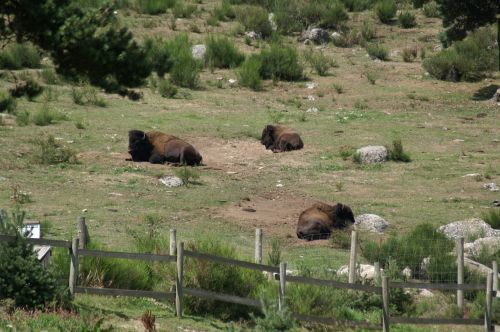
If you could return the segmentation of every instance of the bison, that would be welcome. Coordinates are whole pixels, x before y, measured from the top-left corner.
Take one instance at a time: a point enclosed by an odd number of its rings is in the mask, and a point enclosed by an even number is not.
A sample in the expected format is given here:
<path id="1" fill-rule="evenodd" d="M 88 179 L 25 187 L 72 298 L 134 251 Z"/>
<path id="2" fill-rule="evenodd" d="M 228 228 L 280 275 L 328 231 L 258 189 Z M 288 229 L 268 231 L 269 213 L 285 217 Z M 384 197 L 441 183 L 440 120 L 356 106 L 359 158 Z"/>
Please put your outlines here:
<path id="1" fill-rule="evenodd" d="M 274 152 L 281 152 L 302 149 L 303 147 L 303 142 L 300 136 L 297 132 L 292 129 L 279 125 L 276 126 L 272 125 L 267 125 L 263 130 L 261 138 L 261 142 L 266 148 L 271 150 Z"/>
<path id="2" fill-rule="evenodd" d="M 354 224 L 355 221 L 353 213 L 350 207 L 341 203 L 338 203 L 332 206 L 324 203 L 317 203 L 304 211 L 300 214 L 297 229 L 297 234 L 298 238 L 307 240 L 320 239 L 325 239 L 329 237 L 333 229 L 339 229 Z"/>
<path id="3" fill-rule="evenodd" d="M 164 163 L 183 164 L 192 166 L 201 164 L 202 158 L 200 154 L 192 145 L 177 137 L 156 131 L 146 132 L 138 130 L 131 130 L 129 133 L 129 144 L 128 149 L 133 161 L 148 161 L 151 163 Z"/>

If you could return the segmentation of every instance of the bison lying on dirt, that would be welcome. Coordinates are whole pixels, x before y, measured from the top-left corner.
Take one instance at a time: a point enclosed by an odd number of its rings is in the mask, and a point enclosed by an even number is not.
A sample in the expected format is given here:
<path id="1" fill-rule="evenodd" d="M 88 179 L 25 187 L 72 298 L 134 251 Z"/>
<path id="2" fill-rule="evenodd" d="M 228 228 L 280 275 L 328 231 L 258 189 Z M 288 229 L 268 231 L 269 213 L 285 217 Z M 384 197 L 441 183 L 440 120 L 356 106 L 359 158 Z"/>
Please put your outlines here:
<path id="1" fill-rule="evenodd" d="M 157 131 L 145 132 L 138 130 L 131 130 L 129 133 L 129 144 L 128 149 L 133 161 L 148 161 L 152 163 L 163 163 L 184 164 L 192 166 L 201 164 L 202 157 L 198 151 L 190 144 L 174 136 Z"/>
<path id="2" fill-rule="evenodd" d="M 353 213 L 349 206 L 338 203 L 332 206 L 324 203 L 316 203 L 311 207 L 302 212 L 299 218 L 297 229 L 297 234 L 298 238 L 307 240 L 324 239 L 329 237 L 333 229 L 346 227 L 354 223 L 355 221 Z"/>
<path id="3" fill-rule="evenodd" d="M 293 150 L 297 150 L 303 148 L 303 142 L 299 134 L 292 129 L 282 126 L 267 125 L 264 129 L 262 133 L 261 139 L 261 143 L 268 149 L 272 150 L 274 152 L 281 152 Z"/>

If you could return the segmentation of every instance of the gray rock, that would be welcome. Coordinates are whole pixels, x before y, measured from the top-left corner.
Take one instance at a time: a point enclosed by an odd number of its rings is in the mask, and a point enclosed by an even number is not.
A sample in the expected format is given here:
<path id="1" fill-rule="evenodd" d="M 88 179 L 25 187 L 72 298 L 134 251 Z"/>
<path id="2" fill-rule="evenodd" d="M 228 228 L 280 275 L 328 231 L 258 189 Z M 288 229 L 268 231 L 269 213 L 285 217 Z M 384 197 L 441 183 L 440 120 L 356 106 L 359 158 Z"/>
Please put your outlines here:
<path id="1" fill-rule="evenodd" d="M 491 100 L 495 102 L 500 102 L 500 88 L 498 89 L 497 90 L 493 96 Z"/>
<path id="2" fill-rule="evenodd" d="M 500 250 L 500 237 L 486 237 L 484 238 L 480 238 L 471 243 L 468 243 L 466 247 L 464 244 L 464 250 L 466 255 L 471 256 L 476 256 L 480 254 L 484 249 L 491 254 L 495 253 L 496 251 Z"/>
<path id="3" fill-rule="evenodd" d="M 205 56 L 206 52 L 206 46 L 203 44 L 192 45 L 192 57 L 195 59 L 199 60 L 203 60 Z"/>
<path id="4" fill-rule="evenodd" d="M 184 183 L 182 179 L 178 177 L 174 176 L 165 176 L 159 179 L 159 181 L 163 184 L 168 187 L 178 187 L 183 185 Z"/>
<path id="5" fill-rule="evenodd" d="M 358 149 L 356 153 L 359 154 L 362 163 L 373 163 L 382 162 L 386 161 L 388 157 L 388 153 L 387 149 L 383 146 L 366 146 L 359 149 Z"/>
<path id="6" fill-rule="evenodd" d="M 260 33 L 253 31 L 247 31 L 249 32 L 245 32 L 245 36 L 252 39 L 257 40 L 263 39 L 262 38 L 262 37 L 261 33 Z"/>
<path id="7" fill-rule="evenodd" d="M 373 265 L 365 264 L 359 264 L 357 270 L 357 276 L 358 276 L 363 279 L 367 280 L 371 280 L 375 279 L 375 268 Z M 337 275 L 339 276 L 348 275 L 349 273 L 349 269 L 348 265 L 342 265 L 337 271 Z M 383 269 L 381 269 L 382 273 Z"/>
<path id="8" fill-rule="evenodd" d="M 306 84 L 305 84 L 307 89 L 314 89 L 318 87 L 318 84 L 314 82 L 306 82 Z"/>
<path id="9" fill-rule="evenodd" d="M 365 230 L 376 233 L 383 233 L 385 229 L 390 225 L 386 220 L 379 216 L 374 214 L 363 214 L 355 218 L 355 224 L 354 224 L 356 228 Z"/>
<path id="10" fill-rule="evenodd" d="M 270 24 L 272 30 L 275 31 L 277 30 L 277 24 L 276 22 L 274 13 L 269 13 L 268 18 L 268 20 Z"/>
<path id="11" fill-rule="evenodd" d="M 472 218 L 465 220 L 452 222 L 443 226 L 439 227 L 439 231 L 445 234 L 448 238 L 455 239 L 463 237 L 467 243 L 469 238 L 478 238 L 493 237 L 500 236 L 500 230 L 495 230 L 488 224 L 484 221 L 478 218 Z"/>
<path id="12" fill-rule="evenodd" d="M 483 184 L 483 188 L 491 191 L 499 191 L 499 186 L 498 188 L 497 184 L 492 182 L 493 183 L 487 183 Z"/>
<path id="13" fill-rule="evenodd" d="M 308 39 L 317 44 L 329 43 L 330 37 L 327 31 L 323 29 L 319 28 L 311 28 L 313 29 L 308 29 L 302 32 L 300 39 L 301 40 L 306 40 Z"/>
<path id="14" fill-rule="evenodd" d="M 315 107 L 311 107 L 305 112 L 310 113 L 315 113 L 319 112 L 319 109 Z"/>

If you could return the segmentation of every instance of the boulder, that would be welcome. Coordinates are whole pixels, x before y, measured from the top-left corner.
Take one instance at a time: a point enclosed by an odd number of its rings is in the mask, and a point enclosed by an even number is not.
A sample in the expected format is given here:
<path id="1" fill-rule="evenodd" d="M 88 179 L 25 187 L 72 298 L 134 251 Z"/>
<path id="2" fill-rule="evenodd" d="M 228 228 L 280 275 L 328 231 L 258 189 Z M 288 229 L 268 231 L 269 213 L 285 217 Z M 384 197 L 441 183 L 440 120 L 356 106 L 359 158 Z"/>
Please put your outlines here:
<path id="1" fill-rule="evenodd" d="M 311 107 L 305 112 L 310 113 L 315 113 L 319 112 L 319 109 L 316 107 Z"/>
<path id="2" fill-rule="evenodd" d="M 206 52 L 206 46 L 203 44 L 192 45 L 192 57 L 195 59 L 199 60 L 203 60 L 205 56 Z"/>
<path id="3" fill-rule="evenodd" d="M 371 280 L 375 279 L 375 268 L 373 265 L 367 264 L 359 264 L 358 268 L 358 272 L 357 275 L 361 278 L 367 280 Z M 339 276 L 348 275 L 349 273 L 349 269 L 348 265 L 342 265 L 337 271 L 337 275 Z M 383 269 L 381 269 L 382 273 Z"/>
<path id="4" fill-rule="evenodd" d="M 383 233 L 385 229 L 390 225 L 386 220 L 379 216 L 374 214 L 363 214 L 356 217 L 354 226 L 358 229 L 366 230 L 370 232 L 379 233 Z"/>
<path id="5" fill-rule="evenodd" d="M 311 28 L 313 29 L 308 29 L 302 32 L 300 39 L 302 41 L 309 39 L 310 40 L 316 44 L 322 44 L 327 43 L 330 39 L 330 37 L 327 31 L 323 29 L 319 28 Z"/>
<path id="6" fill-rule="evenodd" d="M 382 146 L 366 146 L 359 149 L 358 149 L 356 153 L 359 154 L 360 159 L 362 163 L 372 163 L 383 162 L 387 160 L 388 156 L 388 152 L 386 147 Z"/>
<path id="7" fill-rule="evenodd" d="M 471 243 L 464 245 L 464 251 L 467 256 L 476 256 L 480 254 L 484 250 L 492 254 L 499 250 L 500 250 L 500 237 L 486 237 L 484 238 L 480 238 Z"/>
<path id="8" fill-rule="evenodd" d="M 499 191 L 499 188 L 496 183 L 490 182 L 492 183 L 487 183 L 483 184 L 483 188 L 488 190 L 491 191 Z"/>
<path id="9" fill-rule="evenodd" d="M 183 185 L 184 183 L 182 179 L 178 177 L 174 176 L 164 176 L 159 179 L 159 181 L 163 184 L 168 187 L 178 187 Z"/>
<path id="10" fill-rule="evenodd" d="M 262 34 L 254 31 L 247 31 L 249 32 L 245 32 L 245 37 L 252 38 L 250 39 L 258 40 L 262 39 Z"/>
<path id="11" fill-rule="evenodd" d="M 473 237 L 477 238 L 478 236 L 482 238 L 487 237 L 493 237 L 500 236 L 500 231 L 494 229 L 488 224 L 484 221 L 478 218 L 473 218 L 465 220 L 452 222 L 443 226 L 439 227 L 439 231 L 441 231 L 446 236 L 451 239 L 456 239 L 462 237 L 467 241 L 467 239 Z"/>

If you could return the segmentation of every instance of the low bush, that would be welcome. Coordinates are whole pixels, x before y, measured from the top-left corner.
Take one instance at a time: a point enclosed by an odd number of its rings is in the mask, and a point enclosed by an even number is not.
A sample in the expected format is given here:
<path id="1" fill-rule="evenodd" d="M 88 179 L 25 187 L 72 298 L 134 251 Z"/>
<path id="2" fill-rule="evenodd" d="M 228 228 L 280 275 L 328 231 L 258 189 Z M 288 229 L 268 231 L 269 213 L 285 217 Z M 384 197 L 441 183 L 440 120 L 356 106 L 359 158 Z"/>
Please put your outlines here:
<path id="1" fill-rule="evenodd" d="M 71 95 L 74 103 L 80 105 L 93 105 L 99 107 L 106 107 L 107 105 L 106 101 L 101 97 L 99 95 L 97 88 L 88 84 L 86 84 L 79 88 L 72 87 Z"/>
<path id="2" fill-rule="evenodd" d="M 231 20 L 235 18 L 236 14 L 234 8 L 231 4 L 229 0 L 223 0 L 220 6 L 214 8 L 212 14 L 212 16 L 221 21 Z"/>
<path id="3" fill-rule="evenodd" d="M 415 27 L 416 25 L 416 18 L 414 14 L 412 12 L 408 11 L 402 11 L 398 16 L 398 22 L 401 27 L 406 29 Z"/>
<path id="4" fill-rule="evenodd" d="M 31 120 L 35 125 L 40 126 L 46 126 L 54 123 L 60 121 L 68 120 L 68 117 L 64 114 L 53 109 L 44 104 L 39 110 L 32 115 Z"/>
<path id="5" fill-rule="evenodd" d="M 260 332 L 277 331 L 290 331 L 296 328 L 298 324 L 294 317 L 292 312 L 285 307 L 281 310 L 278 310 L 278 306 L 276 302 L 270 301 L 266 299 L 261 299 L 262 307 L 262 312 L 264 317 L 257 317 L 253 316 L 255 324 L 255 330 Z"/>
<path id="6" fill-rule="evenodd" d="M 411 0 L 412 3 L 414 8 L 421 8 L 424 4 L 428 2 L 430 0 Z"/>
<path id="7" fill-rule="evenodd" d="M 253 31 L 260 34 L 263 38 L 267 38 L 271 36 L 273 30 L 268 18 L 269 14 L 264 8 L 257 6 L 240 6 L 236 11 L 236 19 L 242 24 L 246 31 Z"/>
<path id="8" fill-rule="evenodd" d="M 172 67 L 170 70 L 170 78 L 173 83 L 179 86 L 187 88 L 194 88 L 198 86 L 199 77 L 199 73 L 201 69 L 201 65 L 199 61 L 195 60 L 192 56 L 191 48 L 191 44 L 186 34 L 177 34 L 174 39 L 167 42 L 167 46 L 171 53 L 173 61 Z"/>
<path id="9" fill-rule="evenodd" d="M 39 68 L 41 61 L 41 57 L 37 49 L 30 43 L 11 43 L 6 46 L 0 54 L 0 69 L 5 69 L 16 70 L 24 68 Z"/>
<path id="10" fill-rule="evenodd" d="M 370 41 L 374 38 L 376 34 L 376 30 L 374 26 L 374 25 L 367 21 L 364 21 L 361 28 L 361 34 L 364 40 L 366 41 Z"/>
<path id="11" fill-rule="evenodd" d="M 435 1 L 431 1 L 425 4 L 424 4 L 422 9 L 424 16 L 431 18 L 436 17 L 440 17 L 440 14 L 438 5 Z"/>
<path id="12" fill-rule="evenodd" d="M 78 163 L 76 152 L 64 146 L 57 142 L 54 137 L 50 135 L 46 138 L 41 137 L 33 140 L 32 143 L 36 146 L 32 153 L 32 157 L 34 162 L 39 164 L 50 165 L 64 163 L 74 164 Z"/>
<path id="13" fill-rule="evenodd" d="M 403 146 L 401 141 L 400 139 L 396 139 L 394 140 L 393 141 L 393 146 L 390 148 L 388 148 L 389 157 L 388 155 L 389 160 L 396 161 L 406 162 L 410 162 L 411 160 L 410 156 L 403 150 Z"/>
<path id="14" fill-rule="evenodd" d="M 164 13 L 170 8 L 174 7 L 176 0 L 135 0 L 135 6 L 138 12 L 143 14 L 156 15 Z"/>
<path id="15" fill-rule="evenodd" d="M 365 47 L 370 57 L 386 61 L 388 60 L 388 51 L 385 47 L 380 44 L 376 43 L 372 43 L 374 44 L 369 44 Z"/>
<path id="16" fill-rule="evenodd" d="M 218 37 L 210 36 L 206 41 L 206 51 L 205 58 L 207 63 L 210 68 L 231 68 L 239 66 L 245 59 L 245 55 L 237 49 L 232 41 L 225 37 Z"/>
<path id="17" fill-rule="evenodd" d="M 16 124 L 19 126 L 26 126 L 29 124 L 30 120 L 30 114 L 28 111 L 24 110 L 22 111 L 20 111 L 16 112 Z"/>
<path id="18" fill-rule="evenodd" d="M 255 55 L 251 55 L 253 56 L 248 57 L 239 69 L 238 72 L 238 81 L 241 86 L 245 86 L 257 91 L 262 89 L 262 80 L 260 76 L 260 72 L 262 64 L 259 57 Z"/>
<path id="19" fill-rule="evenodd" d="M 375 7 L 375 11 L 378 17 L 381 22 L 386 24 L 390 23 L 396 14 L 397 10 L 397 8 L 395 0 L 380 0 Z"/>
<path id="20" fill-rule="evenodd" d="M 369 9 L 373 6 L 374 1 L 372 0 L 341 0 L 342 2 L 345 6 L 350 12 L 360 12 Z"/>
<path id="21" fill-rule="evenodd" d="M 16 85 L 13 89 L 10 90 L 10 92 L 13 97 L 19 98 L 25 96 L 26 96 L 28 100 L 32 101 L 32 100 L 43 92 L 43 87 L 40 86 L 35 80 L 30 77 L 28 77 L 25 81 L 21 83 Z"/>
<path id="22" fill-rule="evenodd" d="M 407 47 L 402 50 L 402 57 L 404 62 L 410 62 L 414 61 L 417 57 L 417 53 L 418 53 L 417 49 L 414 45 L 413 47 Z"/>
<path id="23" fill-rule="evenodd" d="M 358 30 L 353 28 L 345 31 L 341 33 L 332 39 L 333 44 L 338 47 L 342 47 L 346 48 L 351 47 L 355 45 L 360 43 L 362 34 L 360 34 Z"/>
<path id="24" fill-rule="evenodd" d="M 310 49 L 304 53 L 304 58 L 315 71 L 318 75 L 322 76 L 326 76 L 330 68 L 338 66 L 336 62 L 333 58 L 326 56 L 321 52 L 315 52 L 311 49 Z"/>
<path id="25" fill-rule="evenodd" d="M 483 212 L 481 215 L 482 219 L 487 223 L 493 228 L 496 229 L 500 229 L 500 209 L 496 209 L 495 208 L 491 209 L 487 212 Z"/>
<path id="26" fill-rule="evenodd" d="M 172 12 L 175 18 L 190 18 L 195 11 L 197 10 L 197 6 L 194 4 L 189 4 L 182 1 L 183 2 L 176 2 L 172 9 Z"/>
<path id="27" fill-rule="evenodd" d="M 159 77 L 164 77 L 165 73 L 169 72 L 173 65 L 173 58 L 170 50 L 169 45 L 166 41 L 161 38 L 146 38 L 144 44 L 150 63 L 151 61 L 153 71 L 157 73 Z"/>
<path id="28" fill-rule="evenodd" d="M 321 17 L 320 26 L 324 28 L 333 28 L 338 29 L 342 27 L 349 18 L 349 16 L 342 2 L 335 1 L 323 12 Z"/>
<path id="29" fill-rule="evenodd" d="M 165 98 L 174 98 L 178 91 L 177 87 L 169 80 L 167 79 L 161 79 L 159 82 L 158 87 L 158 91 L 161 96 Z"/>
<path id="30" fill-rule="evenodd" d="M 464 40 L 456 42 L 449 48 L 445 49 L 431 57 L 426 58 L 423 65 L 429 74 L 438 79 L 445 80 L 458 81 L 462 80 L 467 81 L 477 81 L 486 76 L 488 72 L 495 71 L 498 67 L 498 46 L 496 43 L 496 34 L 493 28 L 489 26 L 477 30 L 471 33 Z"/>
<path id="31" fill-rule="evenodd" d="M 7 113 L 13 113 L 16 107 L 16 101 L 11 95 L 11 94 L 6 91 L 2 90 L 0 90 L 0 113 L 6 112 Z"/>
<path id="32" fill-rule="evenodd" d="M 299 62 L 297 51 L 294 49 L 281 44 L 272 44 L 270 47 L 262 50 L 259 56 L 262 64 L 260 72 L 262 78 L 267 79 L 293 81 L 299 80 L 303 78 L 303 69 Z"/>
<path id="33" fill-rule="evenodd" d="M 13 212 L 10 217 L 5 210 L 0 210 L 0 234 L 14 236 L 15 240 L 12 242 L 0 241 L 0 299 L 11 299 L 16 307 L 21 307 L 27 309 L 44 309 L 47 305 L 59 302 L 64 299 L 67 299 L 65 290 L 58 285 L 58 281 L 51 272 L 43 267 L 39 262 L 31 244 L 27 243 L 26 239 L 19 232 L 23 225 L 24 212 Z"/>
<path id="34" fill-rule="evenodd" d="M 45 83 L 51 85 L 55 85 L 59 83 L 61 81 L 60 80 L 57 74 L 53 68 L 48 67 L 44 67 L 40 72 L 40 76 Z"/>

